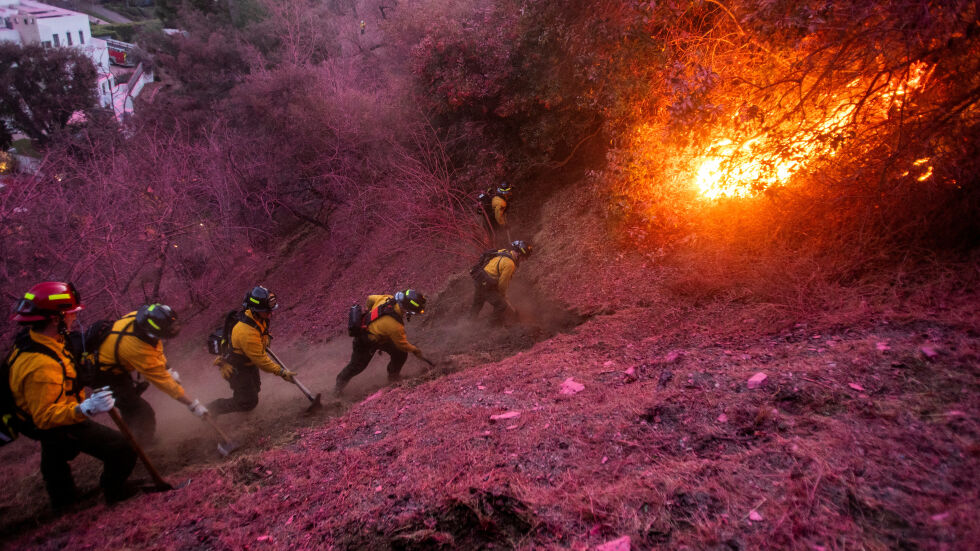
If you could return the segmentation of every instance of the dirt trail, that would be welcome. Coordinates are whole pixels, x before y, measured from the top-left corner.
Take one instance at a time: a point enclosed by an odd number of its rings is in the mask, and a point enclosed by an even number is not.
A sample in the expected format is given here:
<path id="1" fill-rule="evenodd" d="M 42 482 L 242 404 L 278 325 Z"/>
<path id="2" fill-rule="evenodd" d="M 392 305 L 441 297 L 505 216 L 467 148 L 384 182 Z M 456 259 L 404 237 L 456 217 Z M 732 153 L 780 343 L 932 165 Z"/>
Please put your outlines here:
<path id="1" fill-rule="evenodd" d="M 144 395 L 156 411 L 158 426 L 157 440 L 145 449 L 158 470 L 173 483 L 193 477 L 196 470 L 229 464 L 287 444 L 297 438 L 297 431 L 322 425 L 387 384 L 387 355 L 377 354 L 367 369 L 352 380 L 342 402 L 330 396 L 336 377 L 350 359 L 351 339 L 343 335 L 320 343 L 300 342 L 279 345 L 286 339 L 280 334 L 271 347 L 314 394 L 323 393 L 324 410 L 306 415 L 308 401 L 297 387 L 263 372 L 259 404 L 252 412 L 226 414 L 215 419 L 219 427 L 243 446 L 229 458 L 222 458 L 216 450 L 217 436 L 209 426 L 193 417 L 184 407 L 152 387 Z M 525 324 L 514 322 L 503 328 L 489 325 L 490 306 L 486 306 L 478 320 L 468 318 L 473 285 L 467 276 L 452 279 L 442 293 L 431 296 L 427 313 L 407 323 L 408 338 L 438 363 L 434 370 L 410 355 L 403 370 L 404 381 L 398 385 L 407 389 L 456 371 L 506 358 L 560 332 L 571 330 L 586 319 L 569 312 L 519 278 L 514 281 L 511 300 L 520 307 Z M 18 464 L 18 476 L 11 492 L 5 492 L 0 505 L 0 535 L 11 535 L 52 520 L 39 471 L 39 446 L 34 442 L 23 439 L 0 451 L 0 462 Z M 179 371 L 189 395 L 206 403 L 232 393 L 211 364 L 213 357 L 195 349 L 190 354 L 169 357 L 172 366 Z M 100 503 L 96 484 L 101 464 L 84 455 L 73 461 L 73 471 L 80 490 L 85 496 L 82 508 Z M 134 477 L 149 479 L 141 464 L 137 466 Z"/>

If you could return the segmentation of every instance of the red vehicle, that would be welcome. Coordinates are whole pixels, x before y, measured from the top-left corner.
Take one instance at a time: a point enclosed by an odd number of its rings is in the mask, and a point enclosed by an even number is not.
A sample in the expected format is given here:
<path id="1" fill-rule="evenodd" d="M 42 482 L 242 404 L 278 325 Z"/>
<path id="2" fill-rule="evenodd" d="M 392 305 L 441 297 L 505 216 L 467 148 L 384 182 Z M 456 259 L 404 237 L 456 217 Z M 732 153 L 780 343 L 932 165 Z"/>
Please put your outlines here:
<path id="1" fill-rule="evenodd" d="M 107 46 L 110 59 L 110 63 L 117 65 L 129 67 L 135 65 L 129 58 L 129 53 L 135 45 L 128 43 L 111 39 L 106 39 Z"/>

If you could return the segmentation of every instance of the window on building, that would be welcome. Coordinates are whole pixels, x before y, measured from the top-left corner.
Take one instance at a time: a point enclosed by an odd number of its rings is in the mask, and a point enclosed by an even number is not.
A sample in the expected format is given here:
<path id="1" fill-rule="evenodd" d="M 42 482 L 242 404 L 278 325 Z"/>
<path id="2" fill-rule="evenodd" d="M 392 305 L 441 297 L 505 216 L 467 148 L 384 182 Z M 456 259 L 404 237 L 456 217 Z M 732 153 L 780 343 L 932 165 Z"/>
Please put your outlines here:
<path id="1" fill-rule="evenodd" d="M 52 38 L 53 38 L 53 43 L 55 47 L 59 47 L 60 45 L 60 37 L 58 34 L 54 34 Z"/>
<path id="2" fill-rule="evenodd" d="M 67 46 L 68 45 L 69 46 L 73 45 L 72 37 L 70 31 L 66 31 Z"/>
<path id="3" fill-rule="evenodd" d="M 50 48 L 52 44 L 51 43 L 50 41 L 44 41 L 43 40 L 42 45 L 44 48 Z"/>
<path id="4" fill-rule="evenodd" d="M 79 43 L 81 44 L 85 44 L 84 35 L 83 31 L 81 30 L 78 31 L 79 39 Z"/>

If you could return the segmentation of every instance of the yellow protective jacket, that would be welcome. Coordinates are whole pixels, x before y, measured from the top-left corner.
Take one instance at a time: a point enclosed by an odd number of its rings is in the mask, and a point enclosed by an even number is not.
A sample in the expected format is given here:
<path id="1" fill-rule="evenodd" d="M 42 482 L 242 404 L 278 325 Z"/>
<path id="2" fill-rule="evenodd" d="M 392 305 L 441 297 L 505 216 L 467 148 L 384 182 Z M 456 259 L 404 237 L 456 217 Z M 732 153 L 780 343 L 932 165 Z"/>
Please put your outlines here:
<path id="1" fill-rule="evenodd" d="M 506 249 L 502 249 L 497 251 L 504 254 L 493 257 L 484 267 L 484 271 L 489 277 L 497 282 L 497 288 L 500 294 L 505 297 L 511 280 L 516 268 L 516 262 L 513 257 L 513 253 Z"/>
<path id="2" fill-rule="evenodd" d="M 11 367 L 9 383 L 16 405 L 30 416 L 37 428 L 48 429 L 80 423 L 87 418 L 76 408 L 85 397 L 80 389 L 76 395 L 70 394 L 73 390 L 76 373 L 70 355 L 65 349 L 64 340 L 52 338 L 30 330 L 30 339 L 53 350 L 62 360 L 64 367 L 48 355 L 36 352 L 28 352 L 20 353 Z"/>
<path id="3" fill-rule="evenodd" d="M 185 397 L 185 392 L 181 385 L 172 378 L 167 368 L 167 362 L 163 352 L 163 344 L 159 340 L 154 346 L 135 335 L 135 312 L 131 312 L 113 324 L 111 332 L 99 347 L 99 363 L 102 370 L 117 372 L 138 372 L 148 381 L 172 398 L 177 399 Z"/>
<path id="4" fill-rule="evenodd" d="M 278 376 L 282 375 L 283 369 L 265 352 L 272 338 L 268 335 L 268 324 L 256 319 L 250 310 L 246 310 L 245 315 L 259 327 L 257 328 L 240 321 L 233 326 L 231 337 L 232 354 L 243 356 L 248 359 L 248 364 L 254 365 L 260 369 Z M 231 371 L 223 367 L 222 372 L 226 379 L 230 377 Z M 215 363 L 222 364 L 228 364 L 220 357 Z"/>
<path id="5" fill-rule="evenodd" d="M 494 218 L 497 224 L 501 226 L 506 226 L 506 217 L 507 201 L 502 197 L 498 196 L 494 196 L 491 202 Z"/>
<path id="6" fill-rule="evenodd" d="M 369 340 L 373 343 L 380 345 L 391 342 L 400 350 L 421 356 L 421 350 L 408 341 L 403 323 L 390 316 L 385 315 L 368 324 L 367 328 Z M 369 295 L 366 309 L 370 311 L 384 303 L 387 299 L 392 299 L 393 295 Z M 394 308 L 396 313 L 400 316 L 404 315 L 402 308 L 396 304 Z"/>

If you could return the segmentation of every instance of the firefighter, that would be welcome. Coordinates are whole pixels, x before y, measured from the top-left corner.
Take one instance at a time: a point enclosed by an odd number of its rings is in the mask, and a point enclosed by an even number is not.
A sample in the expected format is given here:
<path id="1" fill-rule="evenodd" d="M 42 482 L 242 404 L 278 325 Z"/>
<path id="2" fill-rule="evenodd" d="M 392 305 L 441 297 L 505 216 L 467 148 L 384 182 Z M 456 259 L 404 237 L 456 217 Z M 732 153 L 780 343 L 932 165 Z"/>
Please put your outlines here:
<path id="1" fill-rule="evenodd" d="M 376 351 L 388 352 L 390 358 L 387 369 L 389 383 L 394 383 L 400 380 L 400 373 L 409 353 L 431 365 L 435 365 L 424 356 L 421 350 L 408 341 L 404 326 L 405 317 L 424 313 L 426 298 L 422 293 L 409 289 L 392 295 L 369 295 L 367 301 L 367 310 L 364 315 L 361 330 L 353 337 L 353 349 L 350 361 L 337 377 L 334 395 L 340 396 L 351 379 L 366 369 Z"/>
<path id="2" fill-rule="evenodd" d="M 488 235 L 488 241 L 491 246 L 498 246 L 502 243 L 507 243 L 510 239 L 510 233 L 506 213 L 508 206 L 508 201 L 512 194 L 512 187 L 503 181 L 498 187 L 481 194 L 482 216 Z"/>
<path id="3" fill-rule="evenodd" d="M 82 307 L 79 295 L 73 285 L 60 282 L 42 282 L 31 288 L 17 304 L 11 320 L 25 327 L 16 337 L 14 349 L 7 361 L 10 366 L 9 384 L 26 436 L 39 441 L 41 445 L 40 469 L 53 507 L 59 511 L 76 501 L 76 490 L 69 462 L 83 452 L 100 460 L 104 465 L 100 483 L 107 502 L 114 503 L 133 495 L 137 489 L 126 481 L 134 467 L 137 456 L 125 438 L 118 432 L 91 420 L 94 416 L 111 410 L 115 404 L 111 390 L 101 389 L 86 398 L 76 381 L 76 373 L 72 358 L 66 347 L 68 330 Z"/>
<path id="4" fill-rule="evenodd" d="M 127 424 L 140 441 L 149 441 L 153 439 L 156 427 L 155 413 L 150 405 L 141 395 L 151 383 L 172 398 L 185 405 L 195 416 L 202 417 L 209 412 L 199 401 L 189 399 L 180 383 L 176 373 L 168 368 L 161 340 L 176 337 L 181 329 L 176 314 L 168 305 L 160 304 L 144 305 L 113 323 L 111 330 L 99 348 L 97 359 L 97 371 L 93 386 L 108 386 L 112 389 L 116 404 Z"/>
<path id="5" fill-rule="evenodd" d="M 269 329 L 271 314 L 279 307 L 276 296 L 263 286 L 256 286 L 246 294 L 243 304 L 243 309 L 232 329 L 230 338 L 231 352 L 214 361 L 219 367 L 223 378 L 229 382 L 233 393 L 231 398 L 218 399 L 210 403 L 206 408 L 214 415 L 239 411 L 252 411 L 257 405 L 261 383 L 259 371 L 266 371 L 282 378 L 291 383 L 296 373 L 275 362 L 266 351 L 271 339 Z"/>
<path id="6" fill-rule="evenodd" d="M 495 251 L 489 251 L 483 255 L 472 273 L 474 281 L 474 296 L 470 314 L 471 318 L 477 318 L 485 302 L 490 303 L 494 308 L 493 319 L 496 324 L 503 324 L 508 313 L 517 313 L 506 297 L 511 279 L 520 261 L 526 259 L 531 253 L 532 247 L 524 241 L 517 240 L 512 242 L 508 248 Z"/>

